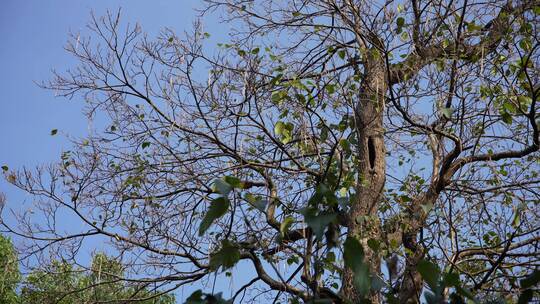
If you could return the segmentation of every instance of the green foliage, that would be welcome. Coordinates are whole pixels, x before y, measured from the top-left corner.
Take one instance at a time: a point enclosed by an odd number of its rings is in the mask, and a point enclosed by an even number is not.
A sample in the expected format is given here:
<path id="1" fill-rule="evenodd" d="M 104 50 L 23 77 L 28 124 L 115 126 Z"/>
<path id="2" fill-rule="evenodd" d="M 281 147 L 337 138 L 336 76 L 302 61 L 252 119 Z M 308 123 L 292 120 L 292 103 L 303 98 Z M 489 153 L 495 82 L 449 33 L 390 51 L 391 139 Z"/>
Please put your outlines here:
<path id="1" fill-rule="evenodd" d="M 289 228 L 294 222 L 294 218 L 292 217 L 287 217 L 281 222 L 280 227 L 280 231 L 282 238 L 288 232 Z"/>
<path id="2" fill-rule="evenodd" d="M 293 140 L 292 139 L 292 134 L 294 126 L 292 123 L 279 121 L 275 124 L 274 130 L 275 134 L 279 136 L 280 136 L 282 144 L 286 144 Z"/>
<path id="3" fill-rule="evenodd" d="M 517 193 L 539 186 L 521 170 L 539 164 L 523 160 L 537 157 L 537 105 L 537 69 L 536 20 L 531 18 L 540 11 L 511 2 L 506 5 L 476 3 L 477 9 L 456 9 L 441 2 L 425 7 L 414 2 L 386 3 L 378 15 L 347 2 L 321 9 L 318 1 L 264 8 L 241 1 L 222 1 L 235 20 L 248 22 L 231 44 L 218 44 L 225 51 L 209 62 L 209 79 L 194 76 L 204 66 L 191 63 L 207 58 L 199 41 L 211 35 L 197 30 L 192 39 L 184 39 L 166 31 L 159 42 L 138 44 L 133 37 L 135 66 L 114 48 L 107 53 L 76 52 L 83 66 L 50 86 L 71 96 L 80 90 L 95 109 L 133 110 L 136 115 L 110 115 L 111 124 L 102 141 L 96 136 L 91 146 L 63 155 L 62 167 L 48 178 L 63 184 L 84 213 L 88 211 L 95 227 L 109 228 L 116 249 L 153 258 L 163 253 L 166 261 L 149 265 L 157 279 L 179 286 L 201 280 L 210 273 L 228 270 L 247 257 L 257 266 L 257 282 L 240 288 L 260 290 L 263 297 L 271 289 L 277 293 L 274 303 L 287 296 L 291 302 L 328 303 L 327 296 L 357 303 L 364 297 L 398 296 L 405 302 L 420 300 L 402 297 L 422 294 L 422 300 L 432 303 L 476 301 L 465 286 L 475 285 L 479 297 L 499 287 L 516 286 L 515 271 L 492 263 L 496 258 L 523 261 L 523 270 L 535 267 L 527 258 L 529 228 L 536 226 L 534 195 Z M 28 303 L 81 303 L 128 298 L 136 289 L 121 280 L 124 266 L 102 254 L 95 256 L 89 272 L 59 261 L 29 276 L 22 291 Z M 6 176 L 30 193 L 56 199 L 55 187 L 34 187 L 31 183 L 42 179 L 24 174 Z M 520 282 L 520 303 L 530 301 L 540 277 L 536 271 Z M 220 296 L 197 291 L 185 303 L 228 303 Z M 150 61 L 162 75 L 143 84 L 149 66 Z M 451 271 L 446 268 L 442 253 L 453 257 Z M 420 260 L 414 270 L 419 255 L 429 256 L 440 264 Z M 51 207 L 72 207 L 61 202 L 51 199 Z M 387 260 L 388 275 L 380 270 L 382 259 Z M 166 276 L 174 270 L 194 276 Z M 267 15 L 253 23 L 249 20 L 263 11 Z M 117 26 L 96 27 L 110 30 L 116 39 Z M 151 105 L 147 111 L 132 104 L 139 102 Z M 131 100 L 116 105 L 117 95 Z M 213 181 L 210 192 L 200 184 Z M 255 23 L 265 30 L 252 32 Z M 115 58 L 110 67 L 99 66 Z M 125 208 L 123 203 L 131 200 L 132 208 Z M 282 269 L 283 261 L 294 267 Z M 344 276 L 353 280 L 339 283 Z M 523 207 L 511 206 L 521 200 Z M 395 257 L 394 269 L 388 261 Z"/>
<path id="4" fill-rule="evenodd" d="M 311 228 L 314 234 L 318 240 L 321 240 L 325 230 L 328 225 L 335 220 L 337 215 L 334 213 L 323 212 L 319 212 L 316 208 L 310 208 L 303 209 L 303 213 L 306 224 Z"/>
<path id="5" fill-rule="evenodd" d="M 226 300 L 222 298 L 222 294 L 220 293 L 214 295 L 210 294 L 206 294 L 201 291 L 202 290 L 198 290 L 194 292 L 186 299 L 186 300 L 185 304 L 225 304 L 232 303 L 232 301 L 230 300 Z"/>
<path id="6" fill-rule="evenodd" d="M 267 201 L 263 200 L 260 196 L 252 194 L 253 193 L 246 193 L 244 197 L 249 204 L 260 211 L 263 212 L 265 211 L 267 203 Z"/>
<path id="7" fill-rule="evenodd" d="M 425 291 L 424 295 L 428 304 L 443 303 L 445 298 L 443 293 L 446 288 L 451 288 L 455 291 L 450 295 L 451 303 L 465 303 L 464 297 L 477 304 L 477 301 L 471 292 L 462 286 L 460 276 L 456 273 L 450 272 L 446 273 L 442 273 L 438 266 L 430 261 L 423 260 L 418 263 L 417 268 L 423 279 L 427 284 L 430 289 Z"/>
<path id="8" fill-rule="evenodd" d="M 533 288 L 537 286 L 540 282 L 540 272 L 539 270 L 535 270 L 535 271 L 520 281 L 520 287 L 522 288 L 522 292 L 519 297 L 518 302 L 520 304 L 528 303 L 531 302 L 532 298 L 533 298 L 534 294 Z"/>
<path id="9" fill-rule="evenodd" d="M 230 203 L 226 197 L 218 197 L 212 201 L 208 210 L 199 227 L 199 235 L 202 236 L 215 220 L 221 217 L 228 211 Z"/>
<path id="10" fill-rule="evenodd" d="M 441 108 L 441 110 L 442 115 L 447 119 L 450 119 L 451 118 L 453 113 L 453 109 L 452 108 L 448 108 L 445 107 Z"/>
<path id="11" fill-rule="evenodd" d="M 216 179 L 213 184 L 213 191 L 220 194 L 225 197 L 228 196 L 228 195 L 233 188 L 231 185 L 224 180 L 222 179 Z"/>
<path id="12" fill-rule="evenodd" d="M 362 246 L 356 238 L 352 237 L 348 237 L 344 244 L 344 260 L 345 266 L 349 268 L 353 271 L 354 275 L 354 284 L 361 296 L 365 296 L 369 292 L 371 285 L 371 280 L 368 267 L 364 261 L 364 251 Z"/>
<path id="13" fill-rule="evenodd" d="M 210 255 L 210 268 L 214 270 L 218 270 L 221 266 L 225 270 L 230 268 L 234 266 L 238 262 L 240 258 L 240 253 L 238 247 L 233 243 L 228 240 L 223 240 L 220 249 Z"/>
<path id="14" fill-rule="evenodd" d="M 422 276 L 425 281 L 432 290 L 436 290 L 438 282 L 440 275 L 440 270 L 438 266 L 430 262 L 423 260 L 418 263 L 417 268 L 417 269 Z"/>
<path id="15" fill-rule="evenodd" d="M 216 220 L 224 215 L 229 210 L 230 202 L 228 198 L 229 193 L 234 189 L 244 189 L 244 183 L 239 178 L 232 176 L 226 176 L 221 179 L 215 179 L 212 186 L 212 190 L 216 193 L 220 194 L 220 196 L 212 200 L 209 208 L 199 226 L 199 236 L 203 235 L 213 223 Z M 257 209 L 264 210 L 264 206 L 265 204 L 252 195 L 249 195 L 245 198 L 254 205 Z"/>
<path id="16" fill-rule="evenodd" d="M 17 303 L 17 296 L 15 290 L 18 283 L 21 277 L 18 267 L 18 262 L 17 255 L 10 240 L 0 234 L 0 303 L 5 304 Z"/>
<path id="17" fill-rule="evenodd" d="M 130 299 L 145 299 L 136 303 L 149 304 L 175 304 L 175 298 L 171 295 L 160 295 L 156 292 L 148 290 L 145 285 L 129 285 L 120 279 L 123 275 L 122 266 L 119 262 L 103 254 L 98 254 L 94 256 L 89 272 L 64 262 L 55 261 L 45 268 L 33 272 L 26 277 L 21 289 L 20 304 L 40 303 L 47 304 L 65 304 L 94 303 L 102 301 L 120 302 Z"/>

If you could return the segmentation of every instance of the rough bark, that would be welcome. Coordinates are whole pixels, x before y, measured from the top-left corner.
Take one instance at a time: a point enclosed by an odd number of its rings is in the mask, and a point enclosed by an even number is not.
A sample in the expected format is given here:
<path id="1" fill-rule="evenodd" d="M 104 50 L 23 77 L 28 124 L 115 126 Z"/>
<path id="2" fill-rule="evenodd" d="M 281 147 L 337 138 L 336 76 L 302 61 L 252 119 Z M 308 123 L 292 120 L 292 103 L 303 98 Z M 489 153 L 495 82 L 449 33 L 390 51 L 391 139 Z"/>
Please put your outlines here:
<path id="1" fill-rule="evenodd" d="M 348 235 L 356 237 L 363 243 L 365 252 L 365 262 L 369 265 L 370 273 L 375 274 L 380 273 L 381 260 L 379 256 L 370 250 L 366 243 L 371 238 L 379 240 L 381 236 L 381 228 L 377 213 L 385 183 L 385 148 L 383 136 L 383 113 L 385 93 L 387 88 L 384 63 L 374 56 L 369 58 L 368 62 L 365 67 L 364 79 L 358 95 L 358 103 L 356 109 L 356 130 L 358 138 L 357 155 L 357 173 L 359 171 L 356 201 L 352 203 L 348 221 Z M 342 294 L 344 299 L 355 303 L 359 301 L 360 296 L 354 286 L 353 281 L 354 275 L 350 269 L 344 269 Z M 373 302 L 379 302 L 381 296 L 377 294 L 370 294 L 369 299 Z"/>

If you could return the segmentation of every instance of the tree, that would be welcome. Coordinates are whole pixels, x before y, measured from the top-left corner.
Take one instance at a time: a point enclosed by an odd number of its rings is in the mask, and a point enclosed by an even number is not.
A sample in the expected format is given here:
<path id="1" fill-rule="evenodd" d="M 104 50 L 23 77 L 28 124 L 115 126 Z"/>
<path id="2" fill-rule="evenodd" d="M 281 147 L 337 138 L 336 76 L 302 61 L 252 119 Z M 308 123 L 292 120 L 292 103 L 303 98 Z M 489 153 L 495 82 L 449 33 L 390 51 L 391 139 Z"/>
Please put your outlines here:
<path id="1" fill-rule="evenodd" d="M 522 289 L 532 299 L 538 276 L 539 198 L 538 32 L 540 7 L 539 1 L 335 1 L 271 1 L 207 0 L 204 15 L 218 14 L 234 28 L 230 40 L 209 51 L 210 35 L 197 23 L 192 34 L 181 36 L 166 28 L 155 40 L 143 35 L 140 26 L 121 27 L 119 13 L 92 19 L 89 27 L 100 42 L 75 36 L 66 48 L 81 64 L 43 85 L 68 98 L 84 97 L 89 118 L 105 116 L 107 126 L 73 143 L 73 150 L 64 152 L 58 165 L 36 170 L 6 171 L 7 180 L 38 198 L 48 225 L 38 228 L 22 216 L 17 232 L 34 241 L 34 250 L 73 258 L 87 240 L 102 236 L 140 272 L 129 280 L 164 282 L 178 288 L 224 272 L 244 260 L 251 266 L 253 278 L 233 293 L 233 300 L 278 301 L 385 302 L 418 303 L 423 296 L 432 303 L 450 299 L 459 303 L 466 297 L 516 299 Z M 58 208 L 72 213 L 86 228 L 68 233 L 55 228 Z M 216 301 L 202 291 L 195 293 L 190 301 Z"/>
<path id="2" fill-rule="evenodd" d="M 90 269 L 75 267 L 65 262 L 54 261 L 46 267 L 41 267 L 26 276 L 21 289 L 20 303 L 68 304 L 75 303 L 122 303 L 126 300 L 135 300 L 139 303 L 148 304 L 170 304 L 175 303 L 174 297 L 161 292 L 149 291 L 148 284 L 142 284 L 129 286 L 122 281 L 123 275 L 122 265 L 116 260 L 103 254 L 97 254 L 93 257 Z"/>
<path id="3" fill-rule="evenodd" d="M 5 304 L 13 304 L 17 303 L 16 287 L 20 279 L 20 273 L 18 267 L 18 260 L 17 255 L 9 238 L 0 235 L 0 303 Z M 2 203 L 4 199 L 3 195 L 0 191 L 0 203 Z"/>

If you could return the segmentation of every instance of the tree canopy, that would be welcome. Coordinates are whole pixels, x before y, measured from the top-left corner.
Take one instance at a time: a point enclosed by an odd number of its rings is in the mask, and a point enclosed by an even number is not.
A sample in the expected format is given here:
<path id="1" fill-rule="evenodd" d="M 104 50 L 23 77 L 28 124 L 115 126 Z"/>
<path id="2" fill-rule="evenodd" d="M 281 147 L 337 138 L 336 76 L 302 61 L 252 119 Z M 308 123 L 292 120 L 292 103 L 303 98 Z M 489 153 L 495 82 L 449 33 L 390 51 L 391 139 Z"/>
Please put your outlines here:
<path id="1" fill-rule="evenodd" d="M 69 264 L 65 262 L 54 261 L 48 265 L 44 265 L 26 276 L 20 290 L 19 302 L 15 303 L 29 304 L 33 303 L 56 304 L 101 303 L 122 303 L 130 300 L 137 299 L 137 303 L 148 304 L 175 304 L 175 297 L 155 290 L 153 284 L 144 284 L 130 285 L 123 281 L 123 266 L 113 258 L 101 253 L 93 256 L 90 268 L 86 269 Z"/>
<path id="2" fill-rule="evenodd" d="M 124 281 L 124 267 L 116 258 L 100 253 L 93 255 L 91 265 L 88 269 L 67 263 L 54 260 L 47 264 L 41 264 L 24 276 L 20 274 L 18 255 L 9 238 L 0 235 L 0 296 L 0 304 L 68 304 L 91 303 L 121 303 L 137 299 L 137 303 L 148 304 L 175 304 L 175 297 L 165 292 L 157 290 L 157 284 L 135 282 L 136 284 Z"/>
<path id="3" fill-rule="evenodd" d="M 87 138 L 76 139 L 57 164 L 31 170 L 3 168 L 8 182 L 33 195 L 44 222 L 24 210 L 19 216 L 17 228 L 2 222 L 6 230 L 25 236 L 27 252 L 37 259 L 51 255 L 77 262 L 80 250 L 103 238 L 129 271 L 117 279 L 143 283 L 157 283 L 171 289 L 198 284 L 210 286 L 189 296 L 187 303 L 244 302 L 371 303 L 397 303 L 487 301 L 526 301 L 538 298 L 540 166 L 539 66 L 540 1 L 412 0 L 408 1 L 298 0 L 276 1 L 206 0 L 201 19 L 218 16 L 233 28 L 228 39 L 216 45 L 199 21 L 191 33 L 180 34 L 165 28 L 157 38 L 146 36 L 139 25 L 122 24 L 119 12 L 91 18 L 88 37 L 74 35 L 65 49 L 80 63 L 42 85 L 65 97 L 85 100 L 87 118 L 105 120 L 105 126 L 94 129 Z M 211 294 L 217 276 L 243 282 L 230 294 Z M 81 224 L 68 230 L 58 228 L 67 213 Z"/>
<path id="4" fill-rule="evenodd" d="M 18 265 L 18 260 L 16 251 L 14 249 L 10 239 L 0 235 L 0 299 L 2 304 L 13 304 L 17 303 L 16 287 L 21 278 Z"/>

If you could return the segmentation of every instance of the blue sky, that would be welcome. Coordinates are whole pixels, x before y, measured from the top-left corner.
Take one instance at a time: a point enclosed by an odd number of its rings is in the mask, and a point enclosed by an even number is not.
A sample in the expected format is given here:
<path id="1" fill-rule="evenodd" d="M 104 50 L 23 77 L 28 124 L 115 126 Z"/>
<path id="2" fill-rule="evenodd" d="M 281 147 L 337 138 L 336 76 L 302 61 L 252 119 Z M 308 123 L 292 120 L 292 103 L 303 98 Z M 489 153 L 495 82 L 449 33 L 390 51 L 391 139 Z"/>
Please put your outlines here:
<path id="1" fill-rule="evenodd" d="M 189 31 L 197 15 L 193 8 L 201 6 L 201 1 L 195 0 L 165 1 L 120 0 L 96 1 L 68 0 L 45 1 L 39 0 L 25 1 L 3 0 L 0 9 L 0 165 L 6 165 L 11 169 L 19 169 L 25 166 L 32 167 L 57 161 L 62 151 L 70 148 L 68 136 L 78 137 L 86 135 L 91 127 L 82 113 L 83 101 L 79 96 L 71 100 L 55 97 L 54 92 L 42 89 L 36 83 L 50 79 L 53 68 L 60 72 L 77 64 L 63 49 L 70 32 L 85 34 L 85 27 L 92 11 L 99 17 L 109 10 L 115 10 L 122 7 L 122 21 L 132 23 L 138 22 L 149 36 L 155 35 L 164 27 L 173 28 L 179 35 L 185 30 Z M 32 199 L 0 178 L 0 191 L 6 194 L 8 207 L 26 206 Z M 205 28 L 217 39 L 224 39 L 225 28 L 215 20 L 208 18 L 204 21 Z M 186 289 L 185 293 L 177 293 L 180 299 L 190 295 Z M 50 134 L 52 129 L 58 129 L 58 133 L 55 137 Z"/>
<path id="2" fill-rule="evenodd" d="M 49 79 L 53 68 L 61 71 L 73 65 L 73 61 L 63 49 L 70 31 L 75 32 L 84 31 L 92 9 L 99 17 L 108 9 L 115 10 L 122 7 L 124 21 L 139 22 L 150 35 L 155 34 L 162 28 L 166 26 L 181 32 L 190 28 L 196 14 L 193 9 L 200 2 L 195 0 L 169 1 L 78 1 L 74 0 L 50 1 L 21 1 L 9 0 L 2 2 L 0 13 L 0 64 L 2 68 L 0 76 L 0 131 L 0 164 L 15 168 L 25 165 L 34 165 L 55 160 L 68 142 L 61 136 L 50 136 L 51 129 L 58 129 L 61 135 L 81 136 L 87 132 L 88 125 L 81 113 L 82 103 L 80 99 L 68 100 L 54 97 L 54 92 L 41 89 L 34 83 Z M 10 198 L 15 193 L 3 182 L 0 187 Z"/>

